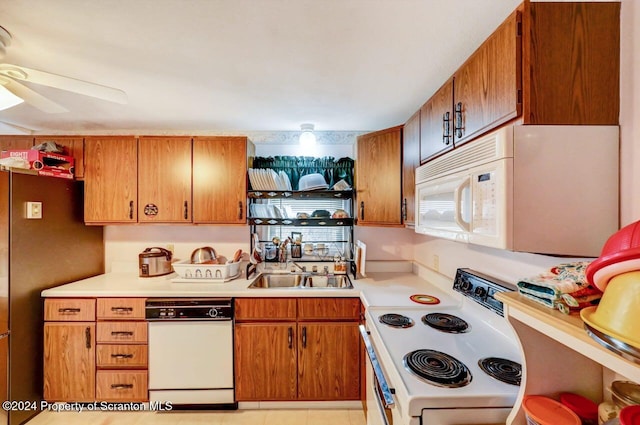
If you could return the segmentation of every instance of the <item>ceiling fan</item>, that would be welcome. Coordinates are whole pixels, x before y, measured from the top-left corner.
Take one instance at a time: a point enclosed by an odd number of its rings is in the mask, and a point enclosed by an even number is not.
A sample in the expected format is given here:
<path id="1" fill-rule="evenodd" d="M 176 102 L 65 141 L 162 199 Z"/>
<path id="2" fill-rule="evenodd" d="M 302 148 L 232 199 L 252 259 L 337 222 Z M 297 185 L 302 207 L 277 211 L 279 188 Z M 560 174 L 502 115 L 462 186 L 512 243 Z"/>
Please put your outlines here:
<path id="1" fill-rule="evenodd" d="M 56 88 L 121 104 L 127 104 L 127 96 L 124 91 L 114 88 L 46 72 L 10 64 L 0 63 L 0 86 L 34 107 L 46 113 L 54 113 L 69 112 L 66 108 L 49 99 L 21 83 L 22 81 Z M 0 26 L 0 60 L 5 56 L 6 47 L 10 45 L 12 39 L 11 35 L 7 30 Z"/>

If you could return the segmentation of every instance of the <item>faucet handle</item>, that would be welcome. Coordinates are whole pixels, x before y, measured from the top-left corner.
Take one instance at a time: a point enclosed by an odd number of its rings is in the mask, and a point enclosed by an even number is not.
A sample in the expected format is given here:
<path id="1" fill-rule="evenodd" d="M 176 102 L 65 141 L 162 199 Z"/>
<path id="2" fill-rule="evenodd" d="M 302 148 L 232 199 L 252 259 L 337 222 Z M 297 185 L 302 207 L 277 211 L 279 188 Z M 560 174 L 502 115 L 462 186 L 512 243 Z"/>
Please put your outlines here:
<path id="1" fill-rule="evenodd" d="M 317 265 L 313 265 L 312 268 L 312 273 L 317 273 L 318 267 L 317 269 Z"/>
<path id="2" fill-rule="evenodd" d="M 324 274 L 329 274 L 329 267 L 325 265 L 323 268 Z"/>

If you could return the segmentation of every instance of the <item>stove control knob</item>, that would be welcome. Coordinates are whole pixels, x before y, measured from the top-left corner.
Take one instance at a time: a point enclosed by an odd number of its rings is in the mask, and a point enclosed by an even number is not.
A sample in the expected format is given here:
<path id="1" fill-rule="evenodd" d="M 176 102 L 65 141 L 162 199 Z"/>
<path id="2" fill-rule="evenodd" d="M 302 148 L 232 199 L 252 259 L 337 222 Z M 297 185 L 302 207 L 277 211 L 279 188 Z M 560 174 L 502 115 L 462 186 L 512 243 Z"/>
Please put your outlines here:
<path id="1" fill-rule="evenodd" d="M 476 296 L 480 297 L 481 298 L 485 297 L 486 293 L 487 293 L 486 289 L 482 287 L 477 287 L 474 292 Z"/>
<path id="2" fill-rule="evenodd" d="M 214 318 L 218 316 L 218 310 L 216 308 L 212 308 L 208 311 L 207 315 L 210 317 Z"/>
<path id="3" fill-rule="evenodd" d="M 465 279 L 462 283 L 461 286 L 461 287 L 463 290 L 468 292 L 469 291 L 472 289 L 472 285 L 470 281 Z"/>

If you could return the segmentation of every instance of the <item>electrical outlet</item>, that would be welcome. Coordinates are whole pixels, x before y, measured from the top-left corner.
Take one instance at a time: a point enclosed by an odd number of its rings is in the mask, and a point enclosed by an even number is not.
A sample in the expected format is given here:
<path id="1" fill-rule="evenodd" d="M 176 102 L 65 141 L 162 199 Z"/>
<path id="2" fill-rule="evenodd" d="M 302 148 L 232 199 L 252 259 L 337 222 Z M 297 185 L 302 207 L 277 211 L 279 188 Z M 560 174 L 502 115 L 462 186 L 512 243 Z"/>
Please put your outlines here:
<path id="1" fill-rule="evenodd" d="M 174 244 L 171 243 L 166 245 L 166 249 L 172 253 L 173 255 L 174 251 Z"/>
<path id="2" fill-rule="evenodd" d="M 42 219 L 42 202 L 27 202 L 27 219 Z"/>
<path id="3" fill-rule="evenodd" d="M 433 254 L 432 259 L 432 267 L 435 271 L 439 271 L 439 257 L 437 254 Z"/>

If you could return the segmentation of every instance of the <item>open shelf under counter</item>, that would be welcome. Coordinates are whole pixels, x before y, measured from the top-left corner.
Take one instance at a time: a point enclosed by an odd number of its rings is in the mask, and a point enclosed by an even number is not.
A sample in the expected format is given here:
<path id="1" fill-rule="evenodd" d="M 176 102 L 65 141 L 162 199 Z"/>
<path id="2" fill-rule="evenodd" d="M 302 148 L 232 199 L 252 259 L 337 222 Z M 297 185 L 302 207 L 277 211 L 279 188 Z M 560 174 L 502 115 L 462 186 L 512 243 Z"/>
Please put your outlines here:
<path id="1" fill-rule="evenodd" d="M 541 394 L 557 399 L 560 392 L 574 392 L 589 398 L 598 404 L 604 397 L 605 377 L 610 375 L 609 371 L 635 382 L 640 382 L 640 365 L 628 360 L 600 345 L 587 334 L 579 314 L 575 313 L 567 315 L 557 310 L 546 307 L 524 297 L 517 292 L 496 294 L 496 298 L 504 303 L 505 316 L 517 334 L 524 354 L 523 377 L 522 387 L 512 413 L 506 423 L 512 425 L 524 425 L 526 421 L 521 403 L 524 395 Z"/>

